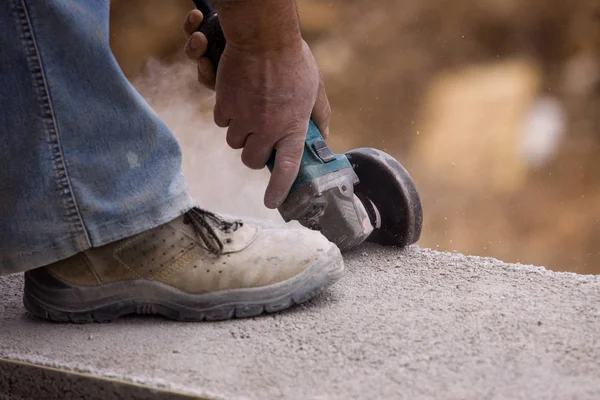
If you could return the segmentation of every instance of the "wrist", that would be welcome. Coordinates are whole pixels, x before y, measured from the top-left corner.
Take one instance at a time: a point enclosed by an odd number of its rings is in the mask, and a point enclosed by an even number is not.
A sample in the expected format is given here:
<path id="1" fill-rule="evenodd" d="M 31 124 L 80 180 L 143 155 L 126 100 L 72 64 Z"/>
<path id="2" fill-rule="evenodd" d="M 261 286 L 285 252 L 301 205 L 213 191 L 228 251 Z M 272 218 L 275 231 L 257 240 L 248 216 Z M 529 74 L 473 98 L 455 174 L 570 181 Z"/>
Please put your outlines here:
<path id="1" fill-rule="evenodd" d="M 295 0 L 216 0 L 214 2 L 227 43 L 239 49 L 247 50 L 255 52 L 276 52 L 302 46 L 303 42 L 297 9 Z"/>

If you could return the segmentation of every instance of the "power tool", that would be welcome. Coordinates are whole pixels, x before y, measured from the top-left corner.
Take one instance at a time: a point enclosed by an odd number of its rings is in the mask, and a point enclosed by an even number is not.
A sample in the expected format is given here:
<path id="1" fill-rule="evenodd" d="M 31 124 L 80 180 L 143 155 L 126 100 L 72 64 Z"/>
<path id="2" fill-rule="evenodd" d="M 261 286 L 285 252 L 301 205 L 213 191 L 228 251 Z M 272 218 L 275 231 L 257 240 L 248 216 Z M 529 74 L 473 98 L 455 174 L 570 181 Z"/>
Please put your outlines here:
<path id="1" fill-rule="evenodd" d="M 342 154 L 333 153 L 315 124 L 310 120 L 299 173 L 286 199 L 277 210 L 286 222 L 297 221 L 306 228 L 319 231 L 329 240 L 337 245 L 343 253 L 367 241 L 385 245 L 401 247 L 416 243 L 420 238 L 423 219 L 421 200 L 415 183 L 404 167 L 388 153 L 372 148 L 358 148 Z M 198 30 L 207 37 L 208 45 L 205 56 L 209 58 L 217 71 L 226 40 L 216 11 L 209 0 L 193 0 L 196 7 L 202 12 L 204 19 Z M 275 151 L 266 165 L 273 172 Z"/>

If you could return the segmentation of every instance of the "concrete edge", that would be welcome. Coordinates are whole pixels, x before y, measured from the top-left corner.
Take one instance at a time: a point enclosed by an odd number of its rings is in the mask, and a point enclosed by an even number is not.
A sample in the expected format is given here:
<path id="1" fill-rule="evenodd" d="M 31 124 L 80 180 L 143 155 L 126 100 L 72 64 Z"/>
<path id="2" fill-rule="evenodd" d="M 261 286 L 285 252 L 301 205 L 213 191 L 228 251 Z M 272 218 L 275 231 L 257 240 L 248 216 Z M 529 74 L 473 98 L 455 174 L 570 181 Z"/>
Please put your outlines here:
<path id="1" fill-rule="evenodd" d="M 594 283 L 600 283 L 600 274 L 574 272 L 563 270 L 554 270 L 544 266 L 527 263 L 511 261 L 505 261 L 495 257 L 466 254 L 455 251 L 443 251 L 428 247 L 421 247 L 418 243 L 407 247 L 401 251 L 408 249 L 420 250 L 431 253 L 432 255 L 446 257 L 450 259 L 454 257 L 460 257 L 459 261 L 464 262 L 465 259 L 480 262 L 484 262 L 488 264 L 494 264 L 505 270 L 514 271 L 525 271 L 529 273 L 534 273 L 559 278 L 567 278 Z"/>
<path id="2" fill-rule="evenodd" d="M 0 399 L 27 399 L 31 398 L 56 399 L 79 399 L 84 398 L 92 400 L 128 399 L 179 400 L 214 400 L 216 399 L 165 388 L 156 388 L 122 380 L 62 369 L 22 361 L 0 358 Z"/>

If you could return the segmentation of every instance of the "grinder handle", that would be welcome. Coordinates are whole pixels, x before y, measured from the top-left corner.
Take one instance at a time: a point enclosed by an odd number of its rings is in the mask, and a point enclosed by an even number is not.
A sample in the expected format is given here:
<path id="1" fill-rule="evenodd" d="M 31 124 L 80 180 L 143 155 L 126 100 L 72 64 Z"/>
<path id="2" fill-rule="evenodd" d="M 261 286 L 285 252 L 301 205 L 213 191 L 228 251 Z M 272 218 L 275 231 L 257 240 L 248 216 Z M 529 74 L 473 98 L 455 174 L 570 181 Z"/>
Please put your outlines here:
<path id="1" fill-rule="evenodd" d="M 203 21 L 198 30 L 206 36 L 208 43 L 206 55 L 213 64 L 216 71 L 220 61 L 221 56 L 225 48 L 226 40 L 215 9 L 212 5 L 209 0 L 192 0 L 197 9 L 201 11 L 203 15 Z"/>

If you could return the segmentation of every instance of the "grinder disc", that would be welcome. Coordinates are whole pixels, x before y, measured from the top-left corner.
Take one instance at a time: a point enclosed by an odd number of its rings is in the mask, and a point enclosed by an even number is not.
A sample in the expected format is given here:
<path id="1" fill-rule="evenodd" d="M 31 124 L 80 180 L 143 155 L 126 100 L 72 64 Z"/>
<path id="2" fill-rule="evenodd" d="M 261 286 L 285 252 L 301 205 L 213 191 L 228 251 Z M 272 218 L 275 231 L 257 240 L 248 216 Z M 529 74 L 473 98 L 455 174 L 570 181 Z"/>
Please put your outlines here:
<path id="1" fill-rule="evenodd" d="M 355 187 L 355 193 L 367 210 L 372 223 L 375 229 L 366 241 L 380 244 L 404 247 L 417 242 L 420 238 L 423 220 L 421 200 L 416 185 L 404 167 L 396 160 L 385 152 L 371 148 L 358 148 L 345 153 L 360 181 Z"/>

